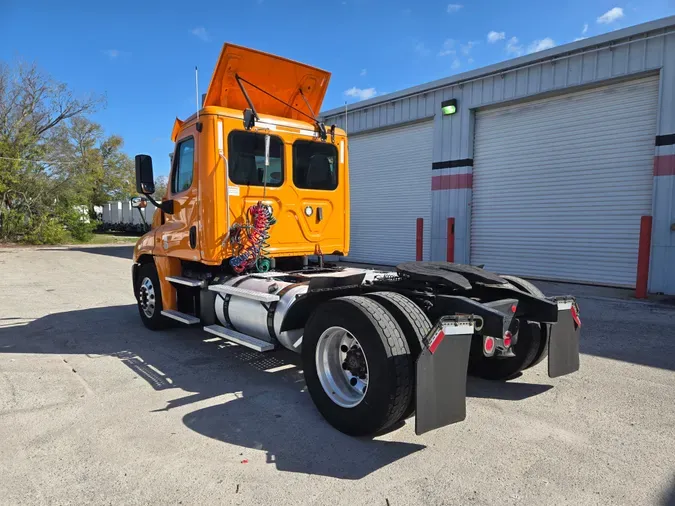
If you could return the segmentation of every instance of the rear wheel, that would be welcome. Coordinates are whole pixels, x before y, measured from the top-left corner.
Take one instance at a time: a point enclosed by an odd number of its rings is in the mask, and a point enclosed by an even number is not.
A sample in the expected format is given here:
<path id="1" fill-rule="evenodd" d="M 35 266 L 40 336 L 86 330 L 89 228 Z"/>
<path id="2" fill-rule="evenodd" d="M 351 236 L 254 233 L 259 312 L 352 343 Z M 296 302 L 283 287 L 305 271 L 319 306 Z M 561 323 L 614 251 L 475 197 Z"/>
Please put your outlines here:
<path id="1" fill-rule="evenodd" d="M 515 355 L 514 357 L 486 357 L 483 353 L 482 336 L 476 334 L 472 340 L 468 370 L 469 375 L 491 380 L 505 380 L 510 379 L 526 368 L 534 353 L 539 347 L 539 327 L 535 328 L 536 332 L 533 332 L 531 327 L 525 323 L 519 329 L 517 341 L 511 348 Z"/>
<path id="2" fill-rule="evenodd" d="M 161 287 L 156 269 L 154 263 L 144 263 L 139 269 L 136 287 L 136 296 L 139 313 L 143 323 L 146 327 L 152 330 L 159 330 L 168 326 L 167 319 L 161 314 L 162 308 L 162 304 Z"/>
<path id="3" fill-rule="evenodd" d="M 333 299 L 319 306 L 310 317 L 305 327 L 302 350 L 302 358 L 306 383 L 312 399 L 320 412 L 329 423 L 342 432 L 356 436 L 369 435 L 386 429 L 400 420 L 409 406 L 413 391 L 413 363 L 408 345 L 399 325 L 391 314 L 379 302 L 356 296 Z"/>
<path id="4" fill-rule="evenodd" d="M 492 380 L 507 380 L 513 378 L 520 372 L 534 365 L 543 359 L 547 350 L 547 329 L 546 325 L 522 319 L 518 319 L 519 327 L 516 343 L 511 347 L 515 357 L 485 357 L 483 353 L 481 336 L 476 335 L 472 341 L 471 352 L 468 370 L 470 375 Z M 507 280 L 518 289 L 536 297 L 543 298 L 546 296 L 535 285 L 518 277 L 507 275 L 500 276 Z"/>
<path id="5" fill-rule="evenodd" d="M 422 310 L 410 299 L 400 294 L 393 292 L 374 292 L 365 296 L 379 302 L 394 318 L 400 327 L 407 341 L 413 361 L 413 386 L 415 383 L 415 362 L 421 352 L 424 338 L 429 332 L 432 326 L 430 320 Z M 413 415 L 415 410 L 415 397 L 413 388 L 413 394 L 409 405 L 404 413 L 403 419 L 406 419 Z"/>
<path id="6" fill-rule="evenodd" d="M 537 326 L 540 335 L 538 348 L 532 355 L 531 359 L 524 369 L 530 368 L 540 363 L 548 355 L 548 347 L 550 326 L 546 324 L 537 322 L 528 322 L 529 324 Z M 545 294 L 531 282 L 515 276 L 507 275 L 502 275 L 502 277 L 521 290 L 536 297 L 545 298 Z M 536 332 L 535 327 L 531 331 Z"/>

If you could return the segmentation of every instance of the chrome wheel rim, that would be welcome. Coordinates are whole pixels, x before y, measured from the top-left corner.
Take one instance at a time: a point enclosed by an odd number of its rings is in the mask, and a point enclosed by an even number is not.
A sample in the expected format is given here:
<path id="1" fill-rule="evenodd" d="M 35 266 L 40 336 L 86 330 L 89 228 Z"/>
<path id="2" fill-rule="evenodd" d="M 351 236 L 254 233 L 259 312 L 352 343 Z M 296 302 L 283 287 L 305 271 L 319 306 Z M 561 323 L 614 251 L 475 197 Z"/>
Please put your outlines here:
<path id="1" fill-rule="evenodd" d="M 366 395 L 368 384 L 369 375 L 367 359 L 359 342 L 352 334 L 342 327 L 330 327 L 322 333 L 318 341 L 315 355 L 317 374 L 323 389 L 335 404 L 345 408 L 352 408 L 358 405 Z"/>
<path id="2" fill-rule="evenodd" d="M 139 304 L 146 317 L 151 318 L 153 317 L 155 310 L 156 298 L 154 286 L 149 277 L 145 277 L 140 284 L 139 293 Z"/>

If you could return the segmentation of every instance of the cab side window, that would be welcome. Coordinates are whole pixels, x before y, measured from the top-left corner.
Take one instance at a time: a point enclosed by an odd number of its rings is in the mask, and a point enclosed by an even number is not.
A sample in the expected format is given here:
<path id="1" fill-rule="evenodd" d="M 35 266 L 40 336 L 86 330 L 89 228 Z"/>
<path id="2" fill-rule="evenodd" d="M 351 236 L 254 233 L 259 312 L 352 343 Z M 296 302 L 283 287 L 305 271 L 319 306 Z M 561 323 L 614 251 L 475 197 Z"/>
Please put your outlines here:
<path id="1" fill-rule="evenodd" d="M 238 185 L 280 187 L 284 182 L 284 143 L 279 137 L 271 136 L 270 142 L 269 167 L 265 168 L 265 135 L 253 132 L 241 131 L 232 131 L 228 136 L 229 162 L 229 176 L 231 181 Z"/>
<path id="2" fill-rule="evenodd" d="M 189 137 L 179 142 L 176 149 L 176 153 L 173 160 L 174 166 L 171 185 L 171 190 L 173 194 L 180 193 L 190 188 L 193 180 L 194 164 L 194 137 Z"/>

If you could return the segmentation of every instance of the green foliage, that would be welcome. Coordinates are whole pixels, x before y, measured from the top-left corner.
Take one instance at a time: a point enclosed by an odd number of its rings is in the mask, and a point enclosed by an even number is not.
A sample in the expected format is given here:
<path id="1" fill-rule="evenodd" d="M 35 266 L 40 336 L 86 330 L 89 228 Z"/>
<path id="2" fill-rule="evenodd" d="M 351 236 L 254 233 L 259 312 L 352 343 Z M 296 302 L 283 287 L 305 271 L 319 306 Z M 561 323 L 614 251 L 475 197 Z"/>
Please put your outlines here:
<path id="1" fill-rule="evenodd" d="M 73 239 L 79 242 L 87 242 L 93 238 L 94 232 L 98 226 L 98 222 L 89 219 L 87 215 L 76 211 L 72 211 L 61 218 Z"/>
<path id="2" fill-rule="evenodd" d="M 112 200 L 128 199 L 134 192 L 134 162 L 122 151 L 123 141 L 119 136 L 106 136 L 101 126 L 87 119 L 86 115 L 94 111 L 102 102 L 97 98 L 76 99 L 64 84 L 55 82 L 34 67 L 18 64 L 13 68 L 0 61 L 0 241 L 20 241 L 41 244 L 54 244 L 73 238 L 80 241 L 89 240 L 96 225 L 83 219 L 87 214 L 92 215 L 94 207 Z"/>
<path id="3" fill-rule="evenodd" d="M 41 245 L 50 244 L 60 244 L 66 242 L 68 238 L 68 234 L 60 220 L 54 217 L 41 216 L 30 222 L 27 233 L 23 238 L 22 242 Z"/>

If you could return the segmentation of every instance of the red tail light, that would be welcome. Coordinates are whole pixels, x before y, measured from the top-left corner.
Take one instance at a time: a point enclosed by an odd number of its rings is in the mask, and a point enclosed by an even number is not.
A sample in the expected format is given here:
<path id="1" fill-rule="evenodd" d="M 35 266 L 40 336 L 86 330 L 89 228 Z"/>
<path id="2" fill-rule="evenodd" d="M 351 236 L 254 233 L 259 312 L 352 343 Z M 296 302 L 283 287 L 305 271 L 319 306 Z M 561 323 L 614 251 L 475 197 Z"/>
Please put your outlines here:
<path id="1" fill-rule="evenodd" d="M 510 331 L 506 331 L 503 338 L 503 346 L 507 348 L 511 346 L 512 340 L 512 334 Z"/>
<path id="2" fill-rule="evenodd" d="M 489 336 L 485 336 L 484 339 L 484 351 L 486 354 L 490 354 L 494 351 L 495 345 L 495 341 L 493 337 Z"/>

